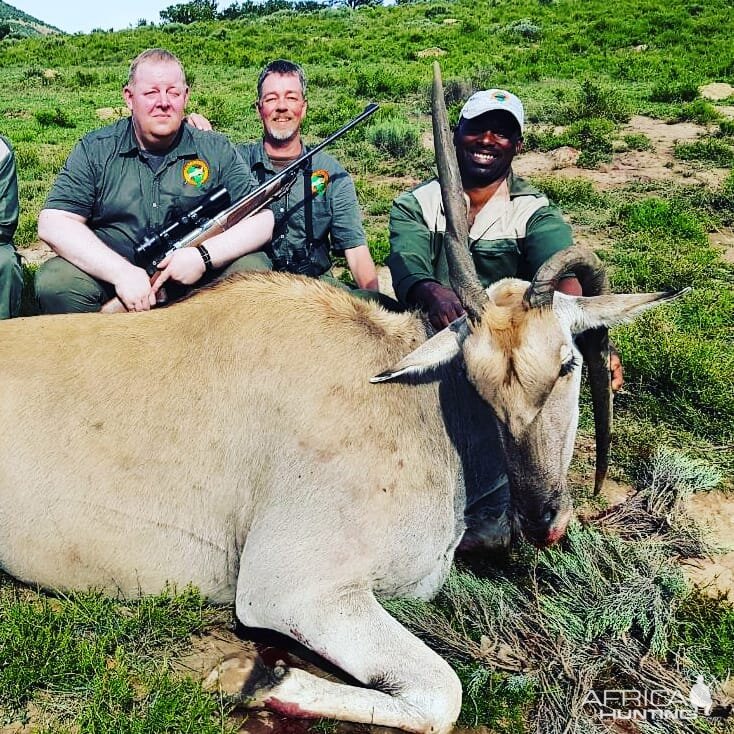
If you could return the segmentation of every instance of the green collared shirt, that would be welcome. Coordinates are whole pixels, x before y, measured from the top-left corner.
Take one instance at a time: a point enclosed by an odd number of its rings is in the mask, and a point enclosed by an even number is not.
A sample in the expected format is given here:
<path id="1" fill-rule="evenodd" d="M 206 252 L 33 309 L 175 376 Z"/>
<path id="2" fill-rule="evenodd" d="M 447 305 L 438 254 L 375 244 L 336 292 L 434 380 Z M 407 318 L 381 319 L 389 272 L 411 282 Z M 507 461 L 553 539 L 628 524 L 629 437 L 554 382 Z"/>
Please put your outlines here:
<path id="1" fill-rule="evenodd" d="M 135 247 L 145 239 L 191 210 L 217 186 L 223 185 L 228 189 L 232 203 L 245 195 L 254 187 L 254 182 L 245 164 L 231 143 L 221 134 L 201 131 L 184 124 L 176 141 L 154 173 L 145 160 L 134 134 L 131 119 L 127 118 L 88 134 L 75 146 L 59 174 L 45 203 L 45 208 L 67 211 L 84 217 L 88 225 L 101 240 L 122 256 L 132 261 Z"/>
<path id="2" fill-rule="evenodd" d="M 572 245 L 572 232 L 559 211 L 542 193 L 520 178 L 510 174 L 506 186 L 488 201 L 477 215 L 469 233 L 468 243 L 480 282 L 485 287 L 504 277 L 531 278 L 537 269 L 549 256 Z M 449 287 L 448 268 L 443 243 L 446 226 L 439 183 L 434 179 L 395 199 L 390 216 L 390 254 L 388 261 L 396 294 L 401 303 L 408 305 L 407 296 L 412 286 L 421 281 L 435 280 Z"/>
<path id="3" fill-rule="evenodd" d="M 309 240 L 315 245 L 325 245 L 327 250 L 341 251 L 366 244 L 355 188 L 351 178 L 342 166 L 330 155 L 320 151 L 311 159 L 310 166 L 297 177 L 291 189 L 271 206 L 276 220 L 272 243 L 272 248 L 276 257 L 287 257 L 295 248 L 303 248 Z M 276 172 L 264 148 L 263 141 L 239 145 L 237 149 L 248 164 L 259 183 L 269 180 Z M 308 214 L 309 206 L 311 210 L 311 238 L 309 237 Z"/>
<path id="4" fill-rule="evenodd" d="M 18 223 L 19 212 L 17 178 L 14 153 L 9 141 L 0 135 L 0 245 L 12 245 L 13 239 Z"/>

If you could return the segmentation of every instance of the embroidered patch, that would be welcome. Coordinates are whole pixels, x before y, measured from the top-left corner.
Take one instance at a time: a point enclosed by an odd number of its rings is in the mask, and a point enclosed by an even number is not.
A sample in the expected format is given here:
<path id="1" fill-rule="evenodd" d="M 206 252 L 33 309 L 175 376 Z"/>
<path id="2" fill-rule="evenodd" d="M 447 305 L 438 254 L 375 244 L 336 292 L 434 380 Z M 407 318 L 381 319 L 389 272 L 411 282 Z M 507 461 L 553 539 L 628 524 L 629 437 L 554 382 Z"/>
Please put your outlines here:
<path id="1" fill-rule="evenodd" d="M 200 159 L 195 159 L 184 164 L 183 173 L 183 177 L 187 184 L 197 187 L 201 186 L 209 179 L 209 168 L 207 163 Z"/>
<path id="2" fill-rule="evenodd" d="M 499 102 L 503 103 L 507 101 L 507 96 L 504 92 L 500 91 L 496 91 L 491 97 Z"/>
<path id="3" fill-rule="evenodd" d="M 314 196 L 323 195 L 327 188 L 329 181 L 329 173 L 324 169 L 320 169 L 313 172 L 311 178 L 311 191 Z"/>

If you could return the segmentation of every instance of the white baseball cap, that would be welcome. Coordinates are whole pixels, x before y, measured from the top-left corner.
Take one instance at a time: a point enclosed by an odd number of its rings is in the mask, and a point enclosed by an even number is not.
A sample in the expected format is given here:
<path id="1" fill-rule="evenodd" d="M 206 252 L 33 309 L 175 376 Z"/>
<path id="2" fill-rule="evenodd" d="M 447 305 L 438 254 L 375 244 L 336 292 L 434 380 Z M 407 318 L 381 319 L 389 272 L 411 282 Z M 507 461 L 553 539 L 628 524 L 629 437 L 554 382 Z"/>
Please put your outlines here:
<path id="1" fill-rule="evenodd" d="M 471 119 L 490 111 L 497 110 L 503 110 L 512 114 L 519 124 L 522 133 L 524 125 L 524 109 L 521 101 L 517 96 L 505 90 L 499 89 L 490 89 L 477 92 L 471 95 L 461 110 L 460 117 L 467 119 Z"/>

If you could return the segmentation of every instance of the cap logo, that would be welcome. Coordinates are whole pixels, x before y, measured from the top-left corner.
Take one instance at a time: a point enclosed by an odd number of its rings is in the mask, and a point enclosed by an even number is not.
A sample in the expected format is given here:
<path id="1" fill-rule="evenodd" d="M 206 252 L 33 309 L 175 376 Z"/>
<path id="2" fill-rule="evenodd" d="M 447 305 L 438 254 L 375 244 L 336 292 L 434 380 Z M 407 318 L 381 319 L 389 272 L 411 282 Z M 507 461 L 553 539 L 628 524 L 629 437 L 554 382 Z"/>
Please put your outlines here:
<path id="1" fill-rule="evenodd" d="M 493 93 L 492 98 L 498 101 L 499 102 L 503 103 L 507 101 L 507 96 L 504 92 L 498 91 Z"/>
<path id="2" fill-rule="evenodd" d="M 209 167 L 207 163 L 199 158 L 185 163 L 183 170 L 183 177 L 186 183 L 197 188 L 201 187 L 209 179 Z"/>

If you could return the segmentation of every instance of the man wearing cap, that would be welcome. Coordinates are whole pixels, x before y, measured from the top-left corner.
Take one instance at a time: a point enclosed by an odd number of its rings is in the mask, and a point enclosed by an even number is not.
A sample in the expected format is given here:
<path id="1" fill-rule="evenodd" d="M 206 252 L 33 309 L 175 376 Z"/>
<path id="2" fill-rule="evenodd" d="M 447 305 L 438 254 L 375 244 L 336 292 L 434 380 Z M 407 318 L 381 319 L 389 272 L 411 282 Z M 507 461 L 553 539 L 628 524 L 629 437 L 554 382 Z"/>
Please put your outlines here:
<path id="1" fill-rule="evenodd" d="M 458 165 L 468 206 L 469 224 L 469 246 L 480 282 L 485 287 L 504 277 L 531 278 L 537 269 L 549 256 L 572 245 L 571 228 L 543 194 L 513 173 L 511 166 L 514 157 L 521 151 L 524 114 L 522 103 L 516 96 L 504 90 L 492 89 L 473 94 L 462 109 L 454 137 Z M 404 306 L 423 309 L 435 329 L 442 329 L 465 312 L 449 283 L 448 268 L 443 243 L 446 224 L 443 212 L 439 182 L 433 179 L 398 197 L 393 204 L 390 216 L 391 253 L 388 260 L 397 297 Z M 467 527 L 461 546 L 462 550 L 489 548 L 508 544 L 510 535 L 506 511 L 509 501 L 509 489 L 498 442 L 495 446 L 497 473 L 467 497 L 465 516 Z M 581 283 L 573 276 L 560 280 L 558 290 L 571 295 L 581 295 Z M 615 353 L 611 364 L 614 389 L 622 385 L 621 363 Z"/>
<path id="2" fill-rule="evenodd" d="M 522 148 L 524 109 L 518 97 L 505 90 L 491 89 L 474 93 L 462 108 L 454 139 L 460 173 L 469 208 L 469 246 L 480 282 L 485 287 L 504 277 L 532 278 L 538 267 L 550 256 L 572 245 L 571 228 L 546 196 L 512 172 L 512 161 Z M 403 305 L 424 309 L 434 328 L 441 329 L 463 314 L 461 303 L 449 285 L 448 270 L 443 244 L 445 225 L 438 179 L 433 179 L 398 197 L 393 204 L 390 216 L 391 252 L 388 261 L 397 298 Z M 581 295 L 580 283 L 574 276 L 559 281 L 558 290 L 571 295 Z M 621 365 L 615 352 L 612 359 L 613 387 L 618 390 L 622 383 Z"/>
<path id="3" fill-rule="evenodd" d="M 18 256 L 13 243 L 13 237 L 17 228 L 19 212 L 16 168 L 14 154 L 9 141 L 0 135 L 0 319 L 6 319 L 17 315 L 20 310 L 23 281 L 21 268 Z"/>

